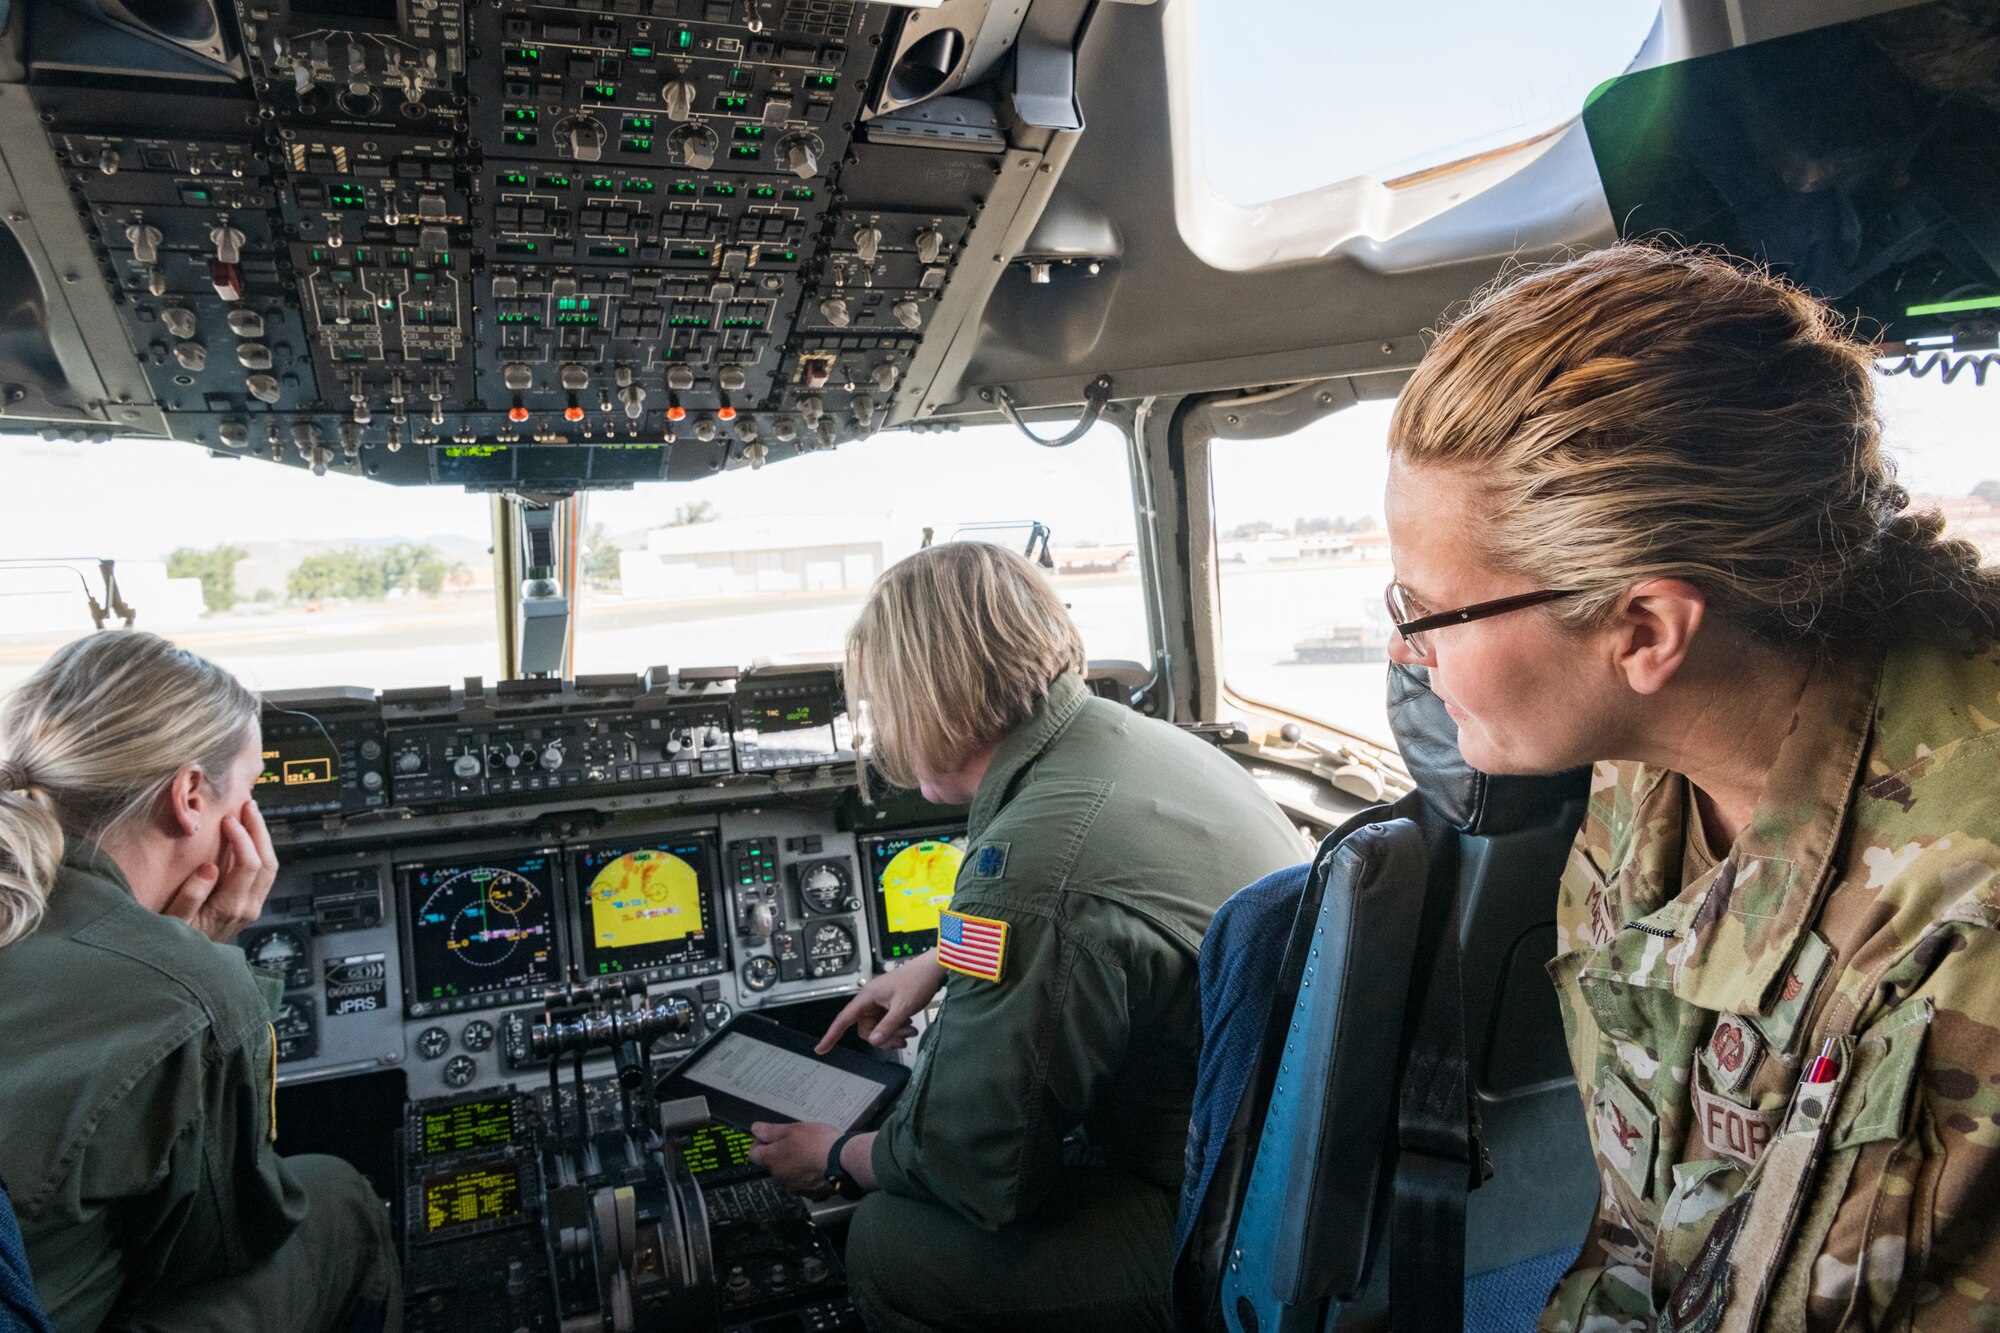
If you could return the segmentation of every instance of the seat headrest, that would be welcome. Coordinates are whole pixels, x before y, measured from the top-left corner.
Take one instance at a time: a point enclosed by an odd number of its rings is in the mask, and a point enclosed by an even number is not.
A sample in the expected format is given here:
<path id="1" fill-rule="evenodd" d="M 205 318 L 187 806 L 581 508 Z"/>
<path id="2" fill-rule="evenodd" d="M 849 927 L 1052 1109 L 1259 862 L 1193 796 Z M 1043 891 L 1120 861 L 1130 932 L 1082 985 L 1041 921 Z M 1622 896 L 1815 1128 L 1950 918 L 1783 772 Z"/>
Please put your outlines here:
<path id="1" fill-rule="evenodd" d="M 1391 729 L 1418 790 L 1428 804 L 1463 833 L 1481 835 L 1506 833 L 1549 821 L 1566 800 L 1587 794 L 1589 768 L 1580 768 L 1549 776 L 1492 776 L 1471 768 L 1459 752 L 1457 727 L 1429 685 L 1427 669 L 1392 662 L 1388 679 L 1388 710 Z"/>

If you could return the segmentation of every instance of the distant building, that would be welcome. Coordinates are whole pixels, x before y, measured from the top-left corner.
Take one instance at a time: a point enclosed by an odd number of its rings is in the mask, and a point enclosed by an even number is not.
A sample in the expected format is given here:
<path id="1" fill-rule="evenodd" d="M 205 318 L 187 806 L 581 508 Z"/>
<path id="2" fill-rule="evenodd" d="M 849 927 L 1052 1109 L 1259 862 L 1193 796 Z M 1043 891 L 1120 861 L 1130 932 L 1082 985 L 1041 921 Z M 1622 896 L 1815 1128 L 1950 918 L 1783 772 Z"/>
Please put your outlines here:
<path id="1" fill-rule="evenodd" d="M 1383 531 L 1377 530 L 1349 535 L 1351 546 L 1349 554 L 1354 558 L 1365 561 L 1387 560 L 1389 552 L 1389 535 Z"/>
<path id="2" fill-rule="evenodd" d="M 769 593 L 864 591 L 886 566 L 891 516 L 884 514 L 837 515 L 778 515 L 658 528 L 647 531 L 643 548 L 620 553 L 621 591 L 626 598 L 689 599 L 744 596 Z"/>
<path id="3" fill-rule="evenodd" d="M 1058 574 L 1072 574 L 1122 572 L 1129 568 L 1134 552 L 1134 545 L 1127 543 L 1122 545 L 1064 546 L 1058 545 L 1052 548 L 1051 555 Z"/>
<path id="4" fill-rule="evenodd" d="M 1328 532 L 1306 534 L 1298 538 L 1299 558 L 1306 560 L 1345 558 L 1352 556 L 1355 550 L 1354 540 L 1347 535 Z"/>

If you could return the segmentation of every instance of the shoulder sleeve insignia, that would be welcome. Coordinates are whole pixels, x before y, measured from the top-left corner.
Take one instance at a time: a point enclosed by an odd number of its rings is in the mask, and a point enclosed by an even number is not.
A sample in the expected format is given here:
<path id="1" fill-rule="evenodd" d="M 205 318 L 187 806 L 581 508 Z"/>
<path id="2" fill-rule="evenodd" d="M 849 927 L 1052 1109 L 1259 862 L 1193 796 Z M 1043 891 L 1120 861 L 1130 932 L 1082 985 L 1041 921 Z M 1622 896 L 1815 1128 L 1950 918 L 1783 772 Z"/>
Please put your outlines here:
<path id="1" fill-rule="evenodd" d="M 946 909 L 940 913 L 938 960 L 943 967 L 966 975 L 996 982 L 1002 980 L 1009 923 Z"/>
<path id="2" fill-rule="evenodd" d="M 976 878 L 993 879 L 1001 878 L 1005 873 L 1009 844 L 1003 842 L 983 843 L 974 853 L 971 875 Z"/>

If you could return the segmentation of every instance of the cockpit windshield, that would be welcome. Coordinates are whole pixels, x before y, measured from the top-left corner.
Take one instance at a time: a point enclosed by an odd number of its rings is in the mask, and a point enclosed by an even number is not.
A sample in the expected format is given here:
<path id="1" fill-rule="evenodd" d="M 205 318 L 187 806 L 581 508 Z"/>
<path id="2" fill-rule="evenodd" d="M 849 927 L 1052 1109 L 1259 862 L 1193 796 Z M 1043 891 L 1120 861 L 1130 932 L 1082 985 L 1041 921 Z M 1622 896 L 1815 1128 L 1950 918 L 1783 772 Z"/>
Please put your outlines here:
<path id="1" fill-rule="evenodd" d="M 239 459 L 202 460 L 183 444 L 128 442 L 20 444 L 11 469 L 20 495 L 67 497 L 62 504 L 25 505 L 0 535 L 0 690 L 23 678 L 57 646 L 92 629 L 92 599 L 120 624 L 103 588 L 101 561 L 111 559 L 118 593 L 138 624 L 226 665 L 257 690 L 349 683 L 389 689 L 499 676 L 490 498 L 441 487 L 399 488 L 337 474 L 322 477 Z M 590 495 L 585 507 L 574 672 L 636 672 L 655 665 L 738 665 L 838 660 L 846 629 L 876 574 L 927 540 L 987 539 L 1034 551 L 1076 617 L 1093 657 L 1150 658 L 1123 434 L 1104 424 L 1067 449 L 1043 449 L 1004 426 L 941 434 L 886 433 L 778 467 Z"/>

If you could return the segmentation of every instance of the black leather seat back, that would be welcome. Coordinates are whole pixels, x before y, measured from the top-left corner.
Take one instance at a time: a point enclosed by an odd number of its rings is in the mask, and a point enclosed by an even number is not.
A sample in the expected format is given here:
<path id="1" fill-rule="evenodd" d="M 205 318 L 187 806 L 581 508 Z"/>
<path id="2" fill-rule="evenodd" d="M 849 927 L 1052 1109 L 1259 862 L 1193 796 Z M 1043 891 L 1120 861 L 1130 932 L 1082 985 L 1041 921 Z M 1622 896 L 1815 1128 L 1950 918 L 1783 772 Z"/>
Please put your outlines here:
<path id="1" fill-rule="evenodd" d="M 1428 686 L 1427 672 L 1398 664 L 1390 670 L 1390 712 L 1399 747 L 1425 801 L 1458 830 L 1461 962 L 1469 1069 L 1481 1121 L 1481 1140 L 1494 1174 L 1467 1199 L 1466 1272 L 1469 1277 L 1579 1244 L 1595 1206 L 1598 1188 L 1583 1112 L 1565 1045 L 1555 991 L 1544 968 L 1556 951 L 1556 888 L 1588 796 L 1587 768 L 1545 777 L 1494 777 L 1469 768 L 1457 750 L 1457 728 Z"/>
<path id="2" fill-rule="evenodd" d="M 1387 1326 L 1387 1193 L 1397 1158 L 1398 1087 L 1414 979 L 1428 975 L 1425 909 L 1458 895 L 1467 1060 L 1495 1176 L 1467 1202 L 1466 1277 L 1575 1244 L 1595 1201 L 1595 1179 L 1550 983 L 1542 969 L 1553 952 L 1555 887 L 1588 785 L 1583 771 L 1543 778 L 1495 778 L 1469 769 L 1456 750 L 1456 729 L 1421 675 L 1398 666 L 1391 679 L 1391 716 L 1418 793 L 1358 817 L 1324 846 L 1295 913 L 1260 1058 L 1236 1111 L 1237 1166 L 1217 1170 L 1196 1237 L 1232 1237 L 1229 1245 L 1190 1246 L 1177 1279 L 1185 1323 L 1261 1332 Z"/>

